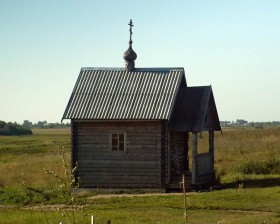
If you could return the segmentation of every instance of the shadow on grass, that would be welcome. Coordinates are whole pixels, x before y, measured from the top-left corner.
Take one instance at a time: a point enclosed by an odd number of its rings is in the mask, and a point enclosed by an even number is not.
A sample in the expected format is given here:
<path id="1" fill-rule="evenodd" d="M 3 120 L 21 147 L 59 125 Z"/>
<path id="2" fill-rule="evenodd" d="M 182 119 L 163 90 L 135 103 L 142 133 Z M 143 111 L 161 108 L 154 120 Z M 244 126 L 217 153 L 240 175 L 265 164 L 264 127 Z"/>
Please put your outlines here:
<path id="1" fill-rule="evenodd" d="M 280 178 L 266 178 L 264 179 L 249 179 L 239 180 L 235 182 L 230 183 L 222 184 L 222 188 L 236 188 L 240 187 L 249 188 L 256 188 L 260 187 L 264 188 L 267 187 L 271 187 L 280 186 Z"/>

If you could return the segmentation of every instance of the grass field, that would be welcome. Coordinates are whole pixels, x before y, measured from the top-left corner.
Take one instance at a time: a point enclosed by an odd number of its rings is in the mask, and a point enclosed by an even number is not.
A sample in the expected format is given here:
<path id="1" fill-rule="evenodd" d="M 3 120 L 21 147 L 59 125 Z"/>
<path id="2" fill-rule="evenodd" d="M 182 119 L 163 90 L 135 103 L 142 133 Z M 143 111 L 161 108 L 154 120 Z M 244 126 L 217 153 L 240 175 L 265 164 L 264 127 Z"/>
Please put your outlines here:
<path id="1" fill-rule="evenodd" d="M 33 129 L 33 135 L 21 136 L 0 136 L 0 187 L 14 187 L 18 186 L 20 180 L 24 177 L 25 181 L 28 186 L 44 186 L 48 185 L 50 180 L 44 175 L 44 168 L 51 168 L 58 171 L 58 173 L 63 172 L 58 154 L 57 146 L 54 142 L 58 142 L 63 146 L 64 146 L 69 157 L 70 143 L 70 129 Z"/>
<path id="2" fill-rule="evenodd" d="M 188 194 L 188 213 L 189 223 L 280 223 L 280 128 L 256 129 L 239 129 L 225 129 L 222 134 L 216 133 L 216 139 L 215 163 L 217 175 L 226 189 L 218 191 L 203 193 Z M 64 170 L 58 153 L 57 142 L 64 146 L 68 160 L 70 153 L 70 129 L 35 129 L 32 136 L 0 136 L 0 223 L 59 223 L 62 219 L 61 212 L 53 212 L 46 204 L 59 204 L 67 202 L 57 194 L 49 193 L 48 201 L 38 194 L 29 195 L 30 192 L 25 189 L 27 187 L 48 193 L 51 189 L 59 188 L 59 183 L 44 172 L 44 168 L 50 169 L 63 176 Z M 122 223 L 183 223 L 183 199 L 181 195 L 173 195 L 138 197 L 117 197 L 89 199 L 95 193 L 87 193 L 79 196 L 75 203 L 79 205 L 86 203 L 85 212 L 96 216 L 97 223 L 105 223 L 106 219 L 110 218 L 113 224 Z M 207 136 L 202 135 L 199 141 L 199 146 L 203 151 L 207 146 Z M 60 206 L 70 218 L 72 213 L 64 206 Z M 30 209 L 30 206 L 37 206 L 36 209 Z M 46 210 L 43 214 L 41 209 Z M 79 217 L 80 212 L 76 212 Z"/>
<path id="3" fill-rule="evenodd" d="M 244 189 L 227 189 L 213 192 L 189 194 L 187 197 L 188 209 L 188 217 L 189 223 L 196 224 L 201 223 L 205 223 L 209 224 L 213 223 L 236 223 L 240 224 L 247 223 L 265 223 L 276 224 L 280 222 L 280 206 L 279 202 L 280 198 L 280 187 L 272 187 L 268 188 Z M 107 198 L 87 199 L 87 205 L 84 210 L 87 214 L 93 214 L 96 218 L 97 223 L 105 223 L 109 217 L 114 224 L 132 223 L 133 224 L 164 223 L 168 224 L 179 223 L 184 223 L 183 195 L 162 195 L 162 196 L 130 197 L 113 197 Z M 0 208 L 1 216 L 0 223 L 6 224 L 23 223 L 35 224 L 36 223 L 47 223 L 45 219 L 45 215 L 50 223 L 58 223 L 65 218 L 62 217 L 61 212 L 55 212 L 49 207 L 37 206 L 36 209 L 28 207 L 22 208 Z M 76 219 L 78 220 L 83 214 L 77 210 Z M 89 223 L 89 215 L 83 221 L 78 223 Z M 70 211 L 66 212 L 70 220 L 72 216 Z"/>

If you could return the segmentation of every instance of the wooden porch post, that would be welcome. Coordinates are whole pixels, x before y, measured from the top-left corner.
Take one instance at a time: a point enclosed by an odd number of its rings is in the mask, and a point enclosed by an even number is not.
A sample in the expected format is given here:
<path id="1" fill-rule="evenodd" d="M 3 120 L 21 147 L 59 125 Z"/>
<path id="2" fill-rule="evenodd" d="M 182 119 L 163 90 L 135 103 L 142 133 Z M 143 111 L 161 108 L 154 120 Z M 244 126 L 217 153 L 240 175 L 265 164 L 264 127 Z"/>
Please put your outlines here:
<path id="1" fill-rule="evenodd" d="M 214 131 L 212 130 L 210 131 L 209 132 L 209 150 L 211 161 L 211 167 L 214 172 Z"/>
<path id="2" fill-rule="evenodd" d="M 188 156 L 189 146 L 189 132 L 186 132 L 184 136 L 184 143 L 183 158 L 183 168 L 184 172 L 185 170 L 189 170 L 189 160 Z"/>
<path id="3" fill-rule="evenodd" d="M 197 148 L 198 143 L 197 138 L 197 132 L 192 132 L 192 184 L 194 185 L 196 184 L 197 176 L 196 162 Z"/>

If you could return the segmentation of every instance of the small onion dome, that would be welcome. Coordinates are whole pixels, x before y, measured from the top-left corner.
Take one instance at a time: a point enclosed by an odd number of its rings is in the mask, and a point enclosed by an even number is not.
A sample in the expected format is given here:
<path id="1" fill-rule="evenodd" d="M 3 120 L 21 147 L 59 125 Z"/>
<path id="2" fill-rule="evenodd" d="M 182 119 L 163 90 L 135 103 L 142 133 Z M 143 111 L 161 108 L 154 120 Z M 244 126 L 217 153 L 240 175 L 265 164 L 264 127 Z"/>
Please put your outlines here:
<path id="1" fill-rule="evenodd" d="M 131 44 L 128 49 L 124 52 L 123 57 L 125 61 L 132 61 L 136 60 L 137 56 L 137 55 L 132 48 Z"/>

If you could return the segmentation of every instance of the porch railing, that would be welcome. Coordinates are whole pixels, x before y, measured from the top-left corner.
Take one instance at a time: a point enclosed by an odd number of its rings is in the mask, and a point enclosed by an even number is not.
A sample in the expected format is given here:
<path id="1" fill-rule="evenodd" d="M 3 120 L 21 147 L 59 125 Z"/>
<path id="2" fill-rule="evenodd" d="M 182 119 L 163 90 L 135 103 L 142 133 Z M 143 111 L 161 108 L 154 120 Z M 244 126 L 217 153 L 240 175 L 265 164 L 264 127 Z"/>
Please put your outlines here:
<path id="1" fill-rule="evenodd" d="M 198 154 L 195 156 L 196 162 L 196 170 L 195 175 L 196 173 L 195 181 L 196 182 L 192 184 L 201 184 L 210 180 L 214 177 L 213 176 L 214 171 L 210 153 L 200 153 L 202 154 Z"/>

